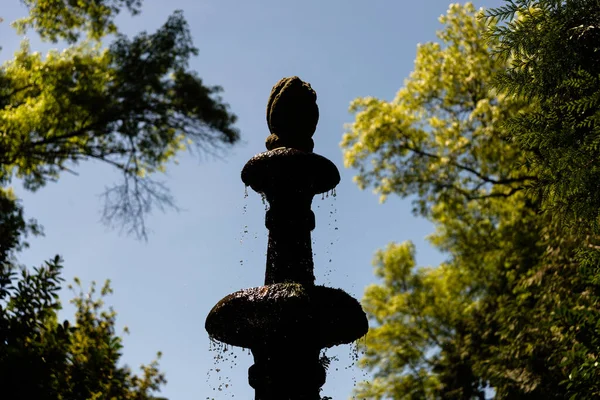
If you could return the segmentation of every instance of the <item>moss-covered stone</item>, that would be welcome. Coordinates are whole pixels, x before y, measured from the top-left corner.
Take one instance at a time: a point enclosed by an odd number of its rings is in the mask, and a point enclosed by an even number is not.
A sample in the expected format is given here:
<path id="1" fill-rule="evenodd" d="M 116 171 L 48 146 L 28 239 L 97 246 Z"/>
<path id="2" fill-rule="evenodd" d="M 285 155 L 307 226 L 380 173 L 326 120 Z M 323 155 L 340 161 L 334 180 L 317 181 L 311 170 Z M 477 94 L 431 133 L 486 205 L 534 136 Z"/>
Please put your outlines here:
<path id="1" fill-rule="evenodd" d="M 302 81 L 296 76 L 281 79 L 272 89 L 267 106 L 267 123 L 271 134 L 266 141 L 266 148 L 270 150 L 280 147 L 287 147 L 309 152 L 313 151 L 314 143 L 312 138 L 318 122 L 319 112 L 316 102 L 317 96 L 310 84 Z"/>
<path id="2" fill-rule="evenodd" d="M 320 400 L 319 389 L 326 380 L 325 369 L 319 361 L 320 349 L 353 342 L 368 333 L 368 321 L 358 301 L 342 290 L 315 285 L 313 257 L 310 234 L 316 225 L 311 206 L 314 195 L 331 191 L 340 181 L 339 171 L 331 161 L 313 152 L 313 136 L 318 120 L 316 94 L 309 84 L 296 77 L 283 79 L 274 86 L 267 107 L 267 121 L 271 134 L 267 139 L 267 151 L 254 156 L 242 169 L 242 179 L 245 184 L 265 196 L 270 206 L 266 214 L 265 225 L 270 230 L 264 286 L 242 290 L 226 296 L 213 307 L 206 320 L 206 329 L 213 339 L 235 346 L 251 349 L 256 363 L 249 369 L 249 381 L 255 392 L 257 400 Z"/>
<path id="3" fill-rule="evenodd" d="M 368 327 L 367 319 L 358 301 L 342 290 L 320 286 L 305 286 L 293 283 L 282 283 L 241 290 L 225 297 L 211 310 L 206 322 L 206 329 L 214 339 L 232 345 L 247 348 L 263 347 L 267 343 L 275 348 L 279 348 L 283 345 L 292 346 L 304 346 L 308 343 L 320 349 L 353 342 L 366 334 Z"/>
<path id="4" fill-rule="evenodd" d="M 310 195 L 314 195 L 327 192 L 335 188 L 340 181 L 340 177 L 338 169 L 330 160 L 315 153 L 309 153 L 291 148 L 279 148 L 258 154 L 250 159 L 244 167 L 241 176 L 243 182 L 257 192 L 269 195 L 292 190 Z"/>

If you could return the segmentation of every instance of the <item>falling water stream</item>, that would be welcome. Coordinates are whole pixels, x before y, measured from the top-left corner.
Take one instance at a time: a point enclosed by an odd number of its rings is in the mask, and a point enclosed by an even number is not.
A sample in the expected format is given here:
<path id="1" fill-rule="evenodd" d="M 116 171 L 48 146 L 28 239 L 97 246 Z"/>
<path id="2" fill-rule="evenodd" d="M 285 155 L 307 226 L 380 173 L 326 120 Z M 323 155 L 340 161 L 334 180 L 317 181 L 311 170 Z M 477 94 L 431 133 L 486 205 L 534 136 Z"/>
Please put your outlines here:
<path id="1" fill-rule="evenodd" d="M 206 397 L 206 400 L 217 400 L 225 398 L 235 398 L 230 377 L 232 371 L 237 365 L 238 352 L 242 350 L 237 350 L 232 346 L 228 346 L 210 339 L 209 352 L 213 353 L 214 366 L 207 373 L 207 377 L 206 381 L 213 393 L 215 397 Z"/>

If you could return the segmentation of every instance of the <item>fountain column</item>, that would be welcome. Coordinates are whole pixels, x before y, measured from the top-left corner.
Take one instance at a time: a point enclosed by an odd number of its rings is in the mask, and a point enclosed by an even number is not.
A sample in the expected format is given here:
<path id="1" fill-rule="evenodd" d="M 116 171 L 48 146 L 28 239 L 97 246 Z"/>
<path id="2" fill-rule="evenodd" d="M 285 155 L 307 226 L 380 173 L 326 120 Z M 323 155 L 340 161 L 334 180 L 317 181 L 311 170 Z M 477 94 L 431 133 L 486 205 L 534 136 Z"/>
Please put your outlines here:
<path id="1" fill-rule="evenodd" d="M 331 161 L 313 152 L 313 136 L 318 120 L 315 90 L 297 77 L 283 79 L 274 86 L 267 107 L 267 121 L 271 134 L 266 141 L 267 151 L 251 158 L 242 170 L 242 181 L 267 199 L 270 206 L 266 214 L 266 226 L 269 231 L 269 237 L 264 286 L 239 291 L 225 297 L 214 306 L 206 319 L 206 329 L 212 338 L 227 344 L 251 349 L 255 363 L 249 370 L 249 383 L 255 390 L 255 400 L 319 400 L 321 387 L 326 381 L 326 371 L 319 358 L 321 349 L 355 341 L 367 333 L 368 327 L 366 316 L 357 300 L 341 290 L 315 285 L 315 281 L 310 232 L 315 228 L 315 218 L 311 206 L 313 196 L 333 190 L 340 180 L 339 171 Z"/>

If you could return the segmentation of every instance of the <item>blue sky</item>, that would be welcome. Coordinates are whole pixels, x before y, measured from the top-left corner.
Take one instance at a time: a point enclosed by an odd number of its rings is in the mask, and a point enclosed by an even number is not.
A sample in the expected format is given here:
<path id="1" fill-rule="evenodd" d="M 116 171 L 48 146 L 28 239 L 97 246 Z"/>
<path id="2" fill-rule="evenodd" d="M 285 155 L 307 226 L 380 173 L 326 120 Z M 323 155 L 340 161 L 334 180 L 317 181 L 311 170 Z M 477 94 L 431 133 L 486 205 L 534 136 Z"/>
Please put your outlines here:
<path id="1" fill-rule="evenodd" d="M 318 0 L 290 1 L 263 0 L 252 2 L 225 0 L 145 0 L 140 17 L 119 16 L 119 27 L 130 36 L 142 30 L 153 31 L 176 9 L 183 9 L 200 54 L 190 63 L 208 85 L 221 85 L 225 90 L 223 96 L 238 116 L 243 142 L 231 149 L 223 159 L 197 158 L 182 153 L 178 165 L 170 165 L 165 178 L 183 212 L 154 213 L 146 220 L 152 232 L 147 243 L 106 228 L 100 222 L 101 202 L 98 195 L 120 177 L 106 165 L 87 163 L 78 167 L 79 176 L 64 175 L 60 181 L 32 194 L 19 189 L 28 216 L 37 218 L 45 227 L 46 237 L 33 240 L 31 248 L 22 254 L 21 261 L 34 266 L 56 254 L 64 256 L 66 280 L 79 276 L 85 285 L 110 278 L 115 292 L 107 301 L 118 313 L 118 327 L 128 326 L 131 333 L 124 338 L 124 362 L 134 368 L 151 360 L 157 350 L 163 352 L 161 367 L 169 381 L 161 394 L 172 400 L 254 398 L 247 381 L 247 370 L 253 359 L 238 349 L 216 364 L 204 326 L 205 317 L 216 302 L 233 291 L 263 284 L 267 235 L 261 198 L 251 191 L 246 199 L 239 173 L 248 159 L 263 150 L 268 132 L 265 119 L 266 102 L 272 86 L 282 77 L 296 75 L 311 84 L 318 94 L 320 120 L 315 137 L 315 152 L 326 156 L 339 167 L 342 179 L 335 198 L 315 198 L 313 205 L 318 224 L 313 234 L 317 283 L 342 288 L 360 299 L 366 285 L 376 282 L 370 262 L 375 251 L 392 241 L 412 240 L 416 245 L 419 265 L 437 265 L 443 258 L 424 239 L 434 229 L 427 221 L 412 216 L 410 201 L 392 197 L 383 205 L 369 190 L 360 191 L 352 181 L 353 171 L 344 169 L 339 145 L 345 124 L 353 120 L 347 110 L 351 99 L 368 95 L 391 100 L 412 69 L 417 44 L 435 39 L 435 31 L 441 27 L 436 19 L 449 8 L 446 0 L 399 1 Z M 323 394 L 337 399 L 350 398 L 354 383 L 369 376 L 352 366 L 351 346 L 341 346 L 327 352 L 340 358 L 331 365 Z M 3 0 L 0 61 L 10 58 L 21 40 L 6 23 L 26 14 L 19 0 Z M 498 6 L 501 0 L 475 1 L 476 6 Z M 47 50 L 34 37 L 30 38 L 33 50 Z M 62 297 L 65 305 L 73 295 L 66 290 Z M 74 310 L 66 304 L 65 318 Z"/>

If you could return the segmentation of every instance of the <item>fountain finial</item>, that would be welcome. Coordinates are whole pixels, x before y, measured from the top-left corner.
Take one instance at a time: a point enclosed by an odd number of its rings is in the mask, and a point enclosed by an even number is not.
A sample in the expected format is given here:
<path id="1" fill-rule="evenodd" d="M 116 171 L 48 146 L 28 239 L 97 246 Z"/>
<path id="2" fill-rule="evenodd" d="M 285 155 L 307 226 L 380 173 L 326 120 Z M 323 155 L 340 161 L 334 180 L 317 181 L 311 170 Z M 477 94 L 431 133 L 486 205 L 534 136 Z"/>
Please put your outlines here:
<path id="1" fill-rule="evenodd" d="M 281 147 L 286 147 L 308 152 L 312 152 L 314 145 L 312 137 L 316 129 L 319 117 L 319 110 L 316 102 L 317 96 L 310 84 L 301 80 L 296 76 L 281 79 L 272 89 L 267 106 L 267 122 L 271 134 L 266 140 L 266 149 L 271 150 Z"/>

